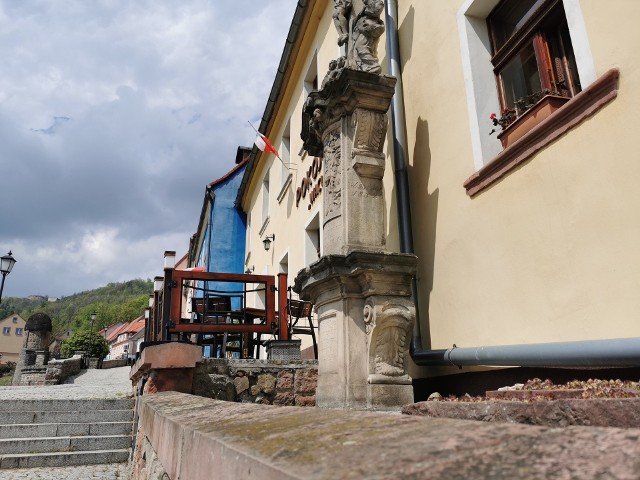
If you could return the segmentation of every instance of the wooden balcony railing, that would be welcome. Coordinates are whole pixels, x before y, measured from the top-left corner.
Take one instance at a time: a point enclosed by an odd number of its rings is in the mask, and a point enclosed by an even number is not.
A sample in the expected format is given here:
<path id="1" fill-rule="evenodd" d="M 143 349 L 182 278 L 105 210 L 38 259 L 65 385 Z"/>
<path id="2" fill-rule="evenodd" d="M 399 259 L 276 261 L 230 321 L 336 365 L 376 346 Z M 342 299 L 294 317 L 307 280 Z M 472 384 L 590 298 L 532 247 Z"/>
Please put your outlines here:
<path id="1" fill-rule="evenodd" d="M 164 286 L 155 293 L 153 312 L 151 312 L 146 341 L 156 341 L 179 340 L 191 334 L 200 335 L 230 333 L 259 334 L 271 334 L 282 340 L 289 339 L 287 300 L 287 274 L 280 274 L 276 276 L 262 275 L 218 273 L 165 269 Z M 264 308 L 253 306 L 249 298 L 251 294 L 262 297 Z"/>

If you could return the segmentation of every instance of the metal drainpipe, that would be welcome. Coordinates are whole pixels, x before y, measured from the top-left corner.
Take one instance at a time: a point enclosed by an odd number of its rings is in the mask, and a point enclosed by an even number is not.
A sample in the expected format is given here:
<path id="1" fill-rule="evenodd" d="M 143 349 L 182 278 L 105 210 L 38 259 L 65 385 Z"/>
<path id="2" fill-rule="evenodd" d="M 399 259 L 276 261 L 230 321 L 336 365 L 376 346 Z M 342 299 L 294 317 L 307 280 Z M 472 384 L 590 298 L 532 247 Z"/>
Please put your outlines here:
<path id="1" fill-rule="evenodd" d="M 462 348 L 453 348 L 446 351 L 445 358 L 448 363 L 460 366 L 469 365 L 559 367 L 630 367 L 640 365 L 640 338 L 613 339 L 518 345 Z"/>
<path id="2" fill-rule="evenodd" d="M 416 307 L 416 319 L 409 352 L 415 364 L 423 366 L 521 366 L 554 367 L 619 367 L 640 366 L 640 338 L 615 339 L 516 345 L 460 348 L 433 350 L 423 350 L 422 345 L 416 280 L 412 285 L 412 292 Z M 385 0 L 386 35 L 390 74 L 396 77 L 397 81 L 391 107 L 393 135 L 394 165 L 400 246 L 401 253 L 414 253 L 412 234 L 411 214 L 408 179 L 405 153 L 407 146 L 405 113 L 403 101 L 404 97 L 401 74 L 397 20 L 397 0 Z"/>
<path id="3" fill-rule="evenodd" d="M 391 107 L 392 128 L 393 132 L 394 166 L 400 248 L 401 253 L 414 253 L 409 188 L 406 157 L 405 153 L 407 145 L 405 112 L 403 101 L 404 97 L 400 63 L 399 44 L 397 22 L 397 0 L 386 0 L 385 7 L 386 36 L 389 64 L 389 73 L 397 79 Z M 422 350 L 417 291 L 417 285 L 415 277 L 412 283 L 412 294 L 416 309 L 416 318 L 410 348 L 411 355 Z"/>

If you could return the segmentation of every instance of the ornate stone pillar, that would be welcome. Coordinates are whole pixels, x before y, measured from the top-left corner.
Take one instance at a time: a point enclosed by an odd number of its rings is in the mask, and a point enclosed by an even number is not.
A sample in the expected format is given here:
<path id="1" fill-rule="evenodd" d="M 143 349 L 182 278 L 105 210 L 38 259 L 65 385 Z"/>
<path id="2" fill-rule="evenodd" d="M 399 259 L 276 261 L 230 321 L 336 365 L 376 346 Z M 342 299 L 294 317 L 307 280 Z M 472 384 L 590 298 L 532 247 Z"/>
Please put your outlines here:
<path id="1" fill-rule="evenodd" d="M 408 348 L 416 311 L 411 298 L 411 281 L 415 271 L 416 260 L 414 255 L 359 251 L 353 251 L 349 254 L 325 256 L 297 275 L 295 289 L 300 291 L 303 298 L 311 300 L 317 308 L 319 324 L 319 360 L 316 402 L 319 407 L 391 409 L 413 402 L 413 388 L 407 370 L 409 355 Z"/>
<path id="2" fill-rule="evenodd" d="M 382 152 L 388 124 L 387 112 L 394 90 L 395 78 L 344 68 L 334 80 L 319 92 L 311 92 L 303 114 L 307 137 L 304 145 L 311 155 L 323 157 L 324 247 L 325 254 L 346 254 L 354 250 L 383 251 L 385 247 L 385 210 L 382 180 L 385 168 L 385 156 Z"/>
<path id="3" fill-rule="evenodd" d="M 380 0 L 349 1 L 335 0 L 334 17 L 339 34 L 339 42 L 346 43 L 347 56 L 332 61 L 320 91 L 310 93 L 303 112 L 303 133 L 304 147 L 310 155 L 323 157 L 323 258 L 298 274 L 294 288 L 303 299 L 312 301 L 317 309 L 319 321 L 319 359 L 317 405 L 323 407 L 392 409 L 413 401 L 413 390 L 407 370 L 410 335 L 415 319 L 415 307 L 411 298 L 411 281 L 415 274 L 416 256 L 386 252 L 385 210 L 383 184 L 386 156 L 383 151 L 388 121 L 387 114 L 394 91 L 396 78 L 380 74 L 375 45 L 384 28 L 378 17 L 384 5 Z M 344 39 L 344 25 L 349 25 L 350 36 Z"/>

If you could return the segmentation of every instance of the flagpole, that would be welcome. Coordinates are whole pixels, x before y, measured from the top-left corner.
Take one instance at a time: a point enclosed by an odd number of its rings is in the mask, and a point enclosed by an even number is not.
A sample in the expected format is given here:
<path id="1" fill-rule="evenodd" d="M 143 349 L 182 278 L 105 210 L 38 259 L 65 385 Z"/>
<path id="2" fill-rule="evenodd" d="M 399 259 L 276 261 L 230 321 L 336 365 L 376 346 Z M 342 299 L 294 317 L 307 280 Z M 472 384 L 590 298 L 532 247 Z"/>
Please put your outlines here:
<path id="1" fill-rule="evenodd" d="M 290 168 L 282 159 L 279 155 L 277 151 L 276 151 L 272 153 L 276 154 L 275 155 L 288 170 L 290 170 Z M 247 121 L 252 128 L 256 133 L 256 135 L 267 138 L 265 136 L 258 131 L 250 121 Z"/>

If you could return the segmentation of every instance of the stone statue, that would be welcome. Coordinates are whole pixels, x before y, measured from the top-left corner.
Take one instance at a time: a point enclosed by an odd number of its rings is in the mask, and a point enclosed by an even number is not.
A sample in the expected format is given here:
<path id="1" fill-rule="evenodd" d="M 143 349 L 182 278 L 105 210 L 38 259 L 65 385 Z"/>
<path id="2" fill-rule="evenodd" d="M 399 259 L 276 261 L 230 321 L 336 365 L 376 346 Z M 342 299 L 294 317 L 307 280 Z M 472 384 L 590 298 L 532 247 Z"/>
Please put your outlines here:
<path id="1" fill-rule="evenodd" d="M 329 64 L 329 69 L 322 82 L 321 87 L 323 89 L 329 84 L 333 81 L 338 78 L 340 74 L 346 65 L 346 56 L 342 56 L 335 60 L 331 60 Z"/>
<path id="2" fill-rule="evenodd" d="M 377 45 L 380 37 L 384 31 L 384 24 L 379 17 L 384 8 L 384 0 L 364 0 L 364 7 L 356 19 L 353 28 L 352 42 L 353 40 L 352 56 L 355 69 L 378 74 L 382 71 L 377 56 Z"/>
<path id="3" fill-rule="evenodd" d="M 347 56 L 345 63 L 348 68 L 379 74 L 381 70 L 377 55 L 377 45 L 380 37 L 384 31 L 384 24 L 380 18 L 380 15 L 384 9 L 384 0 L 363 0 L 363 7 L 356 15 L 351 0 L 334 0 L 333 20 L 338 34 L 338 46 L 347 46 Z M 336 77 L 342 70 L 337 63 L 332 62 L 324 84 Z M 351 18 L 355 14 L 355 19 Z"/>
<path id="4" fill-rule="evenodd" d="M 344 45 L 347 41 L 349 37 L 349 21 L 352 5 L 351 0 L 334 0 L 333 20 L 339 35 L 338 44 L 340 46 Z"/>

